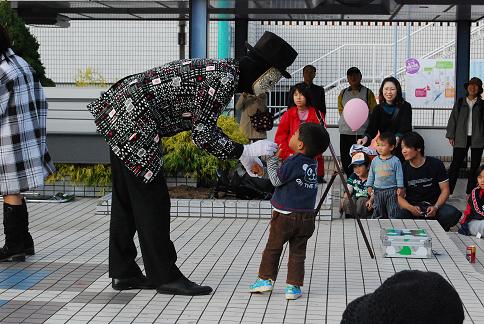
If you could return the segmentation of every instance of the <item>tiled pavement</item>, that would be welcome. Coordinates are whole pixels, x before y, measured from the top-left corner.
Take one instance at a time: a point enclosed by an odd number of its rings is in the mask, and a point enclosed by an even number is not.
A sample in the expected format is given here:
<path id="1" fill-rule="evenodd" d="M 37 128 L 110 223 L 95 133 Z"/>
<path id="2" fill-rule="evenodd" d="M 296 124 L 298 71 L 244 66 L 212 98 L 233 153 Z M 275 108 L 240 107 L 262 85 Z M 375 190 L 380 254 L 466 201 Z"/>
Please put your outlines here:
<path id="1" fill-rule="evenodd" d="M 31 231 L 36 243 L 37 254 L 22 263 L 0 263 L 0 323 L 7 323 L 203 323 L 339 323 L 346 304 L 355 298 L 376 289 L 386 278 L 403 269 L 419 269 L 439 272 L 455 286 L 464 302 L 466 311 L 466 323 L 484 323 L 484 274 L 477 272 L 479 265 L 471 266 L 464 258 L 466 238 L 457 245 L 453 242 L 460 237 L 457 233 L 445 234 L 435 222 L 416 222 L 364 221 L 364 226 L 377 255 L 374 261 L 370 258 L 354 220 L 317 221 L 315 234 L 308 243 L 305 284 L 302 298 L 296 301 L 285 301 L 283 292 L 288 250 L 284 251 L 280 276 L 271 294 L 248 294 L 248 287 L 255 279 L 260 259 L 268 234 L 268 217 L 183 217 L 172 218 L 172 238 L 177 249 L 181 270 L 194 281 L 210 285 L 215 289 L 211 296 L 192 297 L 160 295 L 150 290 L 117 292 L 111 289 L 107 271 L 109 216 L 96 212 L 96 199 L 83 198 L 65 204 L 29 203 Z M 389 226 L 426 227 L 434 238 L 433 247 L 440 255 L 428 260 L 382 258 L 379 246 L 379 228 Z M 483 255 L 482 244 L 477 259 Z"/>

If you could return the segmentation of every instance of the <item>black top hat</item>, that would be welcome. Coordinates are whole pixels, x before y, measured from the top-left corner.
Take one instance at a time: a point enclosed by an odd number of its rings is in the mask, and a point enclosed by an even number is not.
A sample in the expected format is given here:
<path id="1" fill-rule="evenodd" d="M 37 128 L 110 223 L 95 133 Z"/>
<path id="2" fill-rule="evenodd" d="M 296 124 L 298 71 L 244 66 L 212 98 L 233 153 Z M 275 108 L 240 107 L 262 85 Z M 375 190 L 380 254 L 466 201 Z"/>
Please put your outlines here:
<path id="1" fill-rule="evenodd" d="M 481 79 L 477 77 L 472 77 L 469 81 L 464 83 L 464 87 L 467 91 L 467 86 L 468 88 L 469 84 L 475 84 L 479 87 L 479 91 L 478 95 L 481 95 L 483 92 L 483 84 Z"/>
<path id="2" fill-rule="evenodd" d="M 272 66 L 278 69 L 285 78 L 291 78 L 291 75 L 286 70 L 294 61 L 298 54 L 291 45 L 275 34 L 266 30 L 261 38 L 257 42 L 253 48 L 247 41 L 245 46 L 254 54 L 259 57 Z"/>
<path id="3" fill-rule="evenodd" d="M 387 279 L 383 284 L 372 293 L 359 297 L 348 304 L 342 318 L 341 324 L 386 324 L 390 323 L 397 324 L 425 324 L 429 323 L 450 324 L 462 324 L 464 320 L 464 312 L 462 302 L 457 292 L 440 274 L 433 272 L 426 272 L 415 270 L 404 270 Z"/>

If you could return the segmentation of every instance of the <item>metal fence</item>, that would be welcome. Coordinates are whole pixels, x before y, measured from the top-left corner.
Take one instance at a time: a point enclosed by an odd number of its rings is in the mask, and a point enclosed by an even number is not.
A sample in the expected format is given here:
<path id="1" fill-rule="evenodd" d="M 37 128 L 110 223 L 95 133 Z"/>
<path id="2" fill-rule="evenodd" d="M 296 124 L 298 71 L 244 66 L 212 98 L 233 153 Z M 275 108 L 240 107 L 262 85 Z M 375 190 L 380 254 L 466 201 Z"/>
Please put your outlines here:
<path id="1" fill-rule="evenodd" d="M 300 53 L 289 71 L 294 77 L 289 80 L 281 80 L 269 96 L 269 106 L 278 111 L 285 107 L 286 94 L 290 86 L 302 80 L 302 68 L 307 64 L 313 64 L 317 70 L 315 83 L 326 87 L 327 119 L 330 124 L 336 124 L 339 117 L 337 110 L 337 96 L 346 85 L 346 70 L 351 66 L 358 66 L 363 73 L 363 83 L 377 94 L 382 78 L 393 74 L 401 81 L 404 93 L 406 89 L 404 63 L 407 58 L 453 58 L 455 54 L 455 43 L 456 25 L 452 23 L 436 23 L 311 22 L 250 21 L 249 26 L 249 43 L 254 44 L 265 30 L 272 31 L 284 38 Z M 40 53 L 49 77 L 59 85 L 73 85 L 79 74 L 90 68 L 110 84 L 125 76 L 142 71 L 188 55 L 188 45 L 178 46 L 179 21 L 72 21 L 69 28 L 52 28 L 30 27 L 40 44 Z M 209 21 L 209 34 L 208 56 L 214 58 L 224 55 L 234 56 L 234 22 Z M 417 126 L 441 127 L 446 125 L 450 107 L 435 107 L 424 109 L 415 109 L 413 123 Z M 471 30 L 471 59 L 484 59 L 484 20 L 473 24 Z M 184 22 L 188 38 L 188 22 Z"/>

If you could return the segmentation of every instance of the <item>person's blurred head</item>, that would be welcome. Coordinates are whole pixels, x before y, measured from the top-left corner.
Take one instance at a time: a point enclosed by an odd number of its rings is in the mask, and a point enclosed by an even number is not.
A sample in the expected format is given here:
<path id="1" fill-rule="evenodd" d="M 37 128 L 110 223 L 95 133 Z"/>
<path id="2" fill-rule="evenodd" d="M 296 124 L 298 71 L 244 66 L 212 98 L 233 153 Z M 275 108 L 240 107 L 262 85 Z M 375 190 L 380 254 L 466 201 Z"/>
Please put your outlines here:
<path id="1" fill-rule="evenodd" d="M 6 52 L 6 50 L 12 46 L 10 38 L 8 32 L 4 26 L 0 25 L 0 54 L 2 54 Z"/>
<path id="2" fill-rule="evenodd" d="M 295 105 L 299 108 L 307 108 L 309 107 L 311 98 L 310 97 L 310 93 L 308 87 L 303 83 L 299 83 L 294 86 L 293 98 Z"/>
<path id="3" fill-rule="evenodd" d="M 350 67 L 347 71 L 347 80 L 351 88 L 356 89 L 360 87 L 361 86 L 361 82 L 362 76 L 361 71 L 356 67 Z"/>
<path id="4" fill-rule="evenodd" d="M 352 166 L 354 172 L 358 177 L 363 178 L 367 177 L 368 173 L 368 169 L 370 162 L 368 155 L 363 152 L 358 152 L 352 155 L 352 161 L 350 167 Z"/>
<path id="5" fill-rule="evenodd" d="M 297 152 L 302 153 L 310 157 L 315 157 L 325 151 L 329 145 L 329 135 L 326 129 L 322 125 L 314 123 L 302 123 L 299 128 L 292 136 L 289 142 L 289 146 L 293 151 Z"/>
<path id="6" fill-rule="evenodd" d="M 477 179 L 478 185 L 481 190 L 484 190 L 484 165 L 482 165 L 478 168 L 477 175 Z"/>
<path id="7" fill-rule="evenodd" d="M 308 84 L 312 84 L 316 74 L 316 68 L 312 65 L 306 65 L 303 69 L 303 75 L 304 83 Z"/>
<path id="8" fill-rule="evenodd" d="M 472 98 L 479 96 L 483 93 L 483 88 L 481 78 L 480 80 L 478 77 L 474 77 L 464 84 L 464 86 L 466 90 L 466 96 L 468 96 Z"/>
<path id="9" fill-rule="evenodd" d="M 389 104 L 396 105 L 403 103 L 403 95 L 400 83 L 396 78 L 392 77 L 386 77 L 382 82 L 379 91 L 379 101 L 381 104 L 385 102 Z"/>
<path id="10" fill-rule="evenodd" d="M 342 316 L 341 324 L 427 324 L 431 323 L 448 324 L 462 324 L 464 320 L 464 312 L 462 302 L 457 292 L 451 284 L 438 273 L 415 270 L 405 270 L 395 274 L 386 280 L 372 293 L 359 297 L 348 304 Z"/>
<path id="11" fill-rule="evenodd" d="M 385 132 L 381 134 L 380 135 L 377 141 L 377 152 L 382 156 L 387 156 L 391 154 L 396 145 L 396 140 L 395 135 L 390 132 Z"/>
<path id="12" fill-rule="evenodd" d="M 404 134 L 401 141 L 402 154 L 405 160 L 410 161 L 416 158 L 425 156 L 425 148 L 424 141 L 423 137 L 419 134 L 415 132 L 409 132 Z"/>

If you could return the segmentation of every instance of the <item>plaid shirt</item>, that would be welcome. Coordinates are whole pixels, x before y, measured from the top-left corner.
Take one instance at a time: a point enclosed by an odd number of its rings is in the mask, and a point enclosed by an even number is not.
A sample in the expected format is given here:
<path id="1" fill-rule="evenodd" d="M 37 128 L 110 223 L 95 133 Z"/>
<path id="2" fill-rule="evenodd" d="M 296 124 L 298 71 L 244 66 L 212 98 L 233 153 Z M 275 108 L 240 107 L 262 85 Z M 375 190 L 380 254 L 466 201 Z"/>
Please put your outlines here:
<path id="1" fill-rule="evenodd" d="M 98 132 L 103 135 L 114 153 L 135 175 L 148 184 L 160 170 L 163 164 L 160 137 L 171 136 L 182 131 L 191 130 L 194 144 L 219 158 L 238 158 L 242 154 L 243 146 L 230 140 L 217 125 L 218 118 L 231 99 L 237 88 L 238 80 L 238 60 L 191 59 L 171 62 L 163 66 L 151 69 L 145 72 L 129 76 L 117 82 L 97 100 L 89 104 L 88 108 L 94 116 Z"/>
<path id="2" fill-rule="evenodd" d="M 42 87 L 36 77 L 35 72 L 25 60 L 15 54 L 12 50 L 8 49 L 5 53 L 0 55 L 0 185 L 0 195 L 15 194 L 35 188 L 43 185 L 46 176 L 55 171 L 46 143 L 46 130 L 47 104 Z"/>

